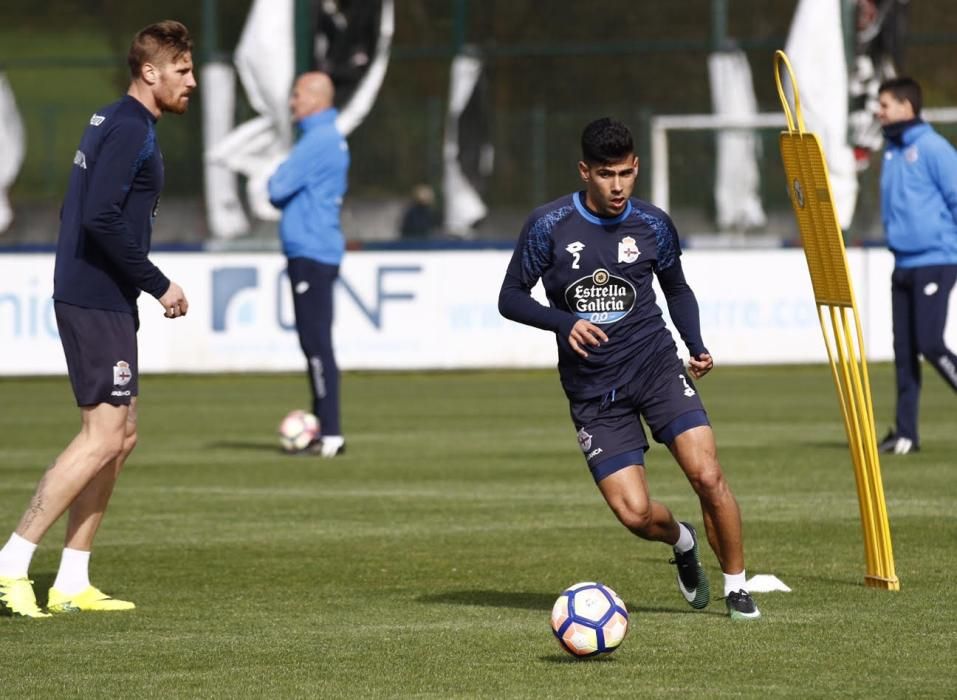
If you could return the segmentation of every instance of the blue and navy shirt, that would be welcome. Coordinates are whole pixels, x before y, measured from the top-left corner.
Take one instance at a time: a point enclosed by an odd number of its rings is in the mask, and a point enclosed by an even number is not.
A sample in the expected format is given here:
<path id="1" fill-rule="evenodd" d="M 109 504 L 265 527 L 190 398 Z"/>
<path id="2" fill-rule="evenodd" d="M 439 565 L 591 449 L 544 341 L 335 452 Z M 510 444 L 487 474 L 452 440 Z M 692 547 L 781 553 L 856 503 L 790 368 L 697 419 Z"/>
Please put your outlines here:
<path id="1" fill-rule="evenodd" d="M 155 118 L 145 106 L 133 97 L 128 95 L 93 114 L 79 144 L 62 208 L 54 277 L 54 299 L 83 307 L 136 314 L 136 301 L 140 289 L 159 299 L 167 290 L 170 282 L 148 258 L 153 221 L 164 180 L 163 160 L 156 137 Z"/>
<path id="2" fill-rule="evenodd" d="M 350 160 L 347 142 L 336 126 L 338 111 L 333 107 L 305 117 L 298 123 L 303 133 L 287 158 L 270 178 L 268 184 L 270 202 L 282 211 L 280 234 L 283 251 L 287 258 L 308 258 L 324 264 L 338 265 L 343 257 L 345 245 L 340 222 L 340 210 L 347 187 L 347 176 Z"/>
<path id="3" fill-rule="evenodd" d="M 566 394 L 575 400 L 600 396 L 634 378 L 646 360 L 668 349 L 677 350 L 656 301 L 652 285 L 653 276 L 657 276 L 667 301 L 673 321 L 693 357 L 707 352 L 700 335 L 700 322 L 696 297 L 685 282 L 680 263 L 680 247 L 676 230 L 668 214 L 644 201 L 630 198 L 622 214 L 614 218 L 601 218 L 586 208 L 582 191 L 561 198 L 534 210 L 523 227 L 499 294 L 499 310 L 506 318 L 557 333 L 560 378 Z M 609 340 L 598 347 L 588 347 L 587 359 L 572 351 L 567 338 L 577 320 L 584 319 L 602 328 Z M 540 305 L 529 293 L 541 279 L 550 305 Z"/>
<path id="4" fill-rule="evenodd" d="M 905 130 L 898 142 L 889 141 L 885 151 L 881 174 L 881 197 L 882 215 L 888 246 L 894 254 L 896 266 L 904 268 L 957 264 L 957 150 L 928 124 L 919 122 Z"/>

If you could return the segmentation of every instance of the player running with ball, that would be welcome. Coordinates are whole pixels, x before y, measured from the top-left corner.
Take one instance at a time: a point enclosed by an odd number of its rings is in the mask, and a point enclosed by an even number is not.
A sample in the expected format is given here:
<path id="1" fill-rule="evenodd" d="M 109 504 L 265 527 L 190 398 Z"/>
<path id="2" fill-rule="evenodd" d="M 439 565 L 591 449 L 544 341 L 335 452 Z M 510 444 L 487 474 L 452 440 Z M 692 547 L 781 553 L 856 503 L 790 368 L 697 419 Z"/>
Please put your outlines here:
<path id="1" fill-rule="evenodd" d="M 586 125 L 582 135 L 582 159 L 577 166 L 585 189 L 535 209 L 523 227 L 499 294 L 499 310 L 506 318 L 557 334 L 559 372 L 580 446 L 603 497 L 622 524 L 639 537 L 672 546 L 680 591 L 694 609 L 706 608 L 710 599 L 709 581 L 699 559 L 697 534 L 689 523 L 677 521 L 667 506 L 650 498 L 643 458 L 649 447 L 639 416 L 643 417 L 656 441 L 668 447 L 699 497 L 707 537 L 724 573 L 724 596 L 731 619 L 759 619 L 760 612 L 747 591 L 740 510 L 717 459 L 715 439 L 706 413 L 693 382 L 712 369 L 714 363 L 701 338 L 698 304 L 682 273 L 678 235 L 667 213 L 631 196 L 639 169 L 632 136 L 625 124 L 605 117 Z M 652 278 L 657 275 L 672 318 L 692 357 L 686 370 L 654 297 Z M 530 293 L 541 279 L 550 305 L 540 305 Z"/>

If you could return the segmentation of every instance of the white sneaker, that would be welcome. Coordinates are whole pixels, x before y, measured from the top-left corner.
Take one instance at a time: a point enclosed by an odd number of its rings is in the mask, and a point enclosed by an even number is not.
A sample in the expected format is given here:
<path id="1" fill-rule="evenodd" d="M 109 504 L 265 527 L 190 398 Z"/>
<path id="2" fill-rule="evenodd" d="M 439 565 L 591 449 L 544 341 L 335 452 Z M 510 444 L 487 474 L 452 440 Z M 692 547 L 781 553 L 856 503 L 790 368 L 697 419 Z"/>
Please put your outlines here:
<path id="1" fill-rule="evenodd" d="M 900 436 L 892 429 L 888 433 L 881 441 L 878 446 L 878 452 L 885 454 L 905 455 L 920 451 L 919 445 L 911 439 L 906 437 Z"/>
<path id="2" fill-rule="evenodd" d="M 321 457 L 326 458 L 330 458 L 335 457 L 345 452 L 345 441 L 343 436 L 339 435 L 333 435 L 331 436 L 322 436 L 320 439 L 320 444 L 318 452 Z"/>

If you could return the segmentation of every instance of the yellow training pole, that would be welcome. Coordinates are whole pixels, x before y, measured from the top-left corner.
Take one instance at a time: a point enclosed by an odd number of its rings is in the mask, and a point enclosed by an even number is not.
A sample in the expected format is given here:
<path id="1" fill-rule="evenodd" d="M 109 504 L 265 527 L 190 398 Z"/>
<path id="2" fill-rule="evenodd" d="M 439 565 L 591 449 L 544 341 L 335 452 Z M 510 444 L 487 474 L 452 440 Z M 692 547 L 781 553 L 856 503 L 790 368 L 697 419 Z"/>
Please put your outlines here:
<path id="1" fill-rule="evenodd" d="M 882 483 L 872 403 L 860 317 L 857 309 L 841 230 L 838 222 L 823 152 L 816 135 L 805 130 L 797 82 L 790 63 L 784 51 L 776 51 L 774 60 L 775 80 L 788 125 L 787 130 L 781 132 L 779 142 L 792 205 L 797 221 L 813 287 L 821 328 L 842 413 L 854 470 L 865 543 L 866 565 L 865 585 L 886 590 L 900 590 L 900 583 L 895 573 L 890 531 Z M 793 89 L 795 108 L 792 112 L 782 85 L 782 69 L 786 69 Z"/>

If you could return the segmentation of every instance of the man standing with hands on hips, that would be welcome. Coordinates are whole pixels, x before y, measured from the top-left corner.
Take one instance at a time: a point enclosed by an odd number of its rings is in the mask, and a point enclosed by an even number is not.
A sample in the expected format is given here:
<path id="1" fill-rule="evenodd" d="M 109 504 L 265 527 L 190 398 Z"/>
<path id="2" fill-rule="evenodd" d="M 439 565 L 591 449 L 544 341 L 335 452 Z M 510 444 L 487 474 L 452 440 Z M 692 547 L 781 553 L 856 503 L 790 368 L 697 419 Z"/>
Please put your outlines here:
<path id="1" fill-rule="evenodd" d="M 168 319 L 186 315 L 189 305 L 181 287 L 170 280 L 148 259 L 153 221 L 164 179 L 163 162 L 154 126 L 163 113 L 184 114 L 196 85 L 191 57 L 192 43 L 186 26 L 169 20 L 146 26 L 134 37 L 127 57 L 132 79 L 126 96 L 92 114 L 76 152 L 62 210 L 54 277 L 54 309 L 72 386 L 82 419 L 81 431 L 47 469 L 17 527 L 0 552 L 0 614 L 42 619 L 52 613 L 131 610 L 135 604 L 108 596 L 89 582 L 89 562 L 92 545 L 120 472 L 137 441 L 138 362 L 136 333 L 139 326 L 137 299 L 141 289 L 159 300 Z M 48 614 L 40 609 L 27 571 L 38 543 L 58 518 L 69 510 L 65 544 L 58 573 L 48 594 Z"/>
<path id="2" fill-rule="evenodd" d="M 283 252 L 287 259 L 298 337 L 307 361 L 307 371 L 312 393 L 312 408 L 320 423 L 320 437 L 303 452 L 330 458 L 345 452 L 345 442 L 340 424 L 339 374 L 332 341 L 333 291 L 345 247 L 340 221 L 341 204 L 346 191 L 350 157 L 347 142 L 336 126 L 338 111 L 333 105 L 334 87 L 329 76 L 321 72 L 307 72 L 297 78 L 289 102 L 293 118 L 303 133 L 287 158 L 270 178 L 268 188 L 271 203 L 282 210 L 280 233 Z"/>

